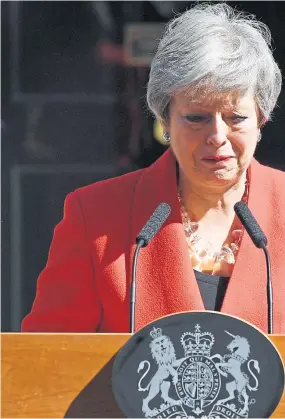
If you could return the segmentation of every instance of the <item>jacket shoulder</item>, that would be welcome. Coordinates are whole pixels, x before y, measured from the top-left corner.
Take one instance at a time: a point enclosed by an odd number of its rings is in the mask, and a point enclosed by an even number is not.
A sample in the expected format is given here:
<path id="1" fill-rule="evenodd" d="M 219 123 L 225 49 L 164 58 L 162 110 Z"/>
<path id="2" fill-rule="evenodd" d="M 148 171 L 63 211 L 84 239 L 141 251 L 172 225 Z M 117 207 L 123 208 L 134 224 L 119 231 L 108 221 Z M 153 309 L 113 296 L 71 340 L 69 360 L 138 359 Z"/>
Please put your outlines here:
<path id="1" fill-rule="evenodd" d="M 272 166 L 267 166 L 263 164 L 259 163 L 258 162 L 259 167 L 265 172 L 268 172 L 266 173 L 274 178 L 284 179 L 285 179 L 285 171 L 271 167 Z"/>
<path id="2" fill-rule="evenodd" d="M 91 207 L 96 208 L 102 207 L 102 209 L 106 209 L 107 205 L 111 205 L 115 213 L 121 206 L 123 211 L 128 203 L 128 205 L 138 182 L 146 169 L 140 169 L 135 171 L 119 176 L 100 181 L 94 183 L 77 189 L 73 192 L 71 194 L 79 200 L 82 209 L 91 208 Z"/>
<path id="3" fill-rule="evenodd" d="M 271 167 L 259 164 L 258 173 L 257 171 L 258 178 L 258 182 L 262 185 L 262 189 L 266 194 L 266 199 L 264 195 L 262 198 L 269 200 L 274 208 L 275 213 L 279 215 L 285 222 L 285 210 L 284 212 L 285 204 L 285 172 Z"/>
<path id="4" fill-rule="evenodd" d="M 274 168 L 260 164 L 259 163 L 260 170 L 262 170 L 264 176 L 272 183 L 279 187 L 285 192 L 285 171 L 284 171 Z"/>

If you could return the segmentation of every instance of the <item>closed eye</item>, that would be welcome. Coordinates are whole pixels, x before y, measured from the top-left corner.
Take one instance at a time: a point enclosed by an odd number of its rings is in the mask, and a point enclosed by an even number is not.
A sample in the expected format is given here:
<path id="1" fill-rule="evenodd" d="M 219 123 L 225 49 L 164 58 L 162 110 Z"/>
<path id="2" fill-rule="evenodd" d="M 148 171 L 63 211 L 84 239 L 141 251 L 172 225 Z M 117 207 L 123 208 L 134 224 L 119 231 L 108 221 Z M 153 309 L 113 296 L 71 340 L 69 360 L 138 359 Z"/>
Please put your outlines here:
<path id="1" fill-rule="evenodd" d="M 236 114 L 231 117 L 229 118 L 235 123 L 239 123 L 244 121 L 248 118 L 246 116 L 238 115 Z"/>
<path id="2" fill-rule="evenodd" d="M 184 116 L 184 118 L 187 122 L 189 122 L 195 124 L 207 123 L 211 121 L 212 117 L 211 115 L 191 114 Z M 229 120 L 231 123 L 236 124 L 243 123 L 241 122 L 245 121 L 248 117 L 241 115 L 237 114 L 233 114 L 233 115 L 226 117 L 224 117 L 225 120 Z"/>
<path id="3" fill-rule="evenodd" d="M 190 114 L 192 115 L 186 115 L 185 118 L 188 122 L 196 123 L 207 122 L 209 119 L 209 117 L 204 115 L 194 114 Z"/>

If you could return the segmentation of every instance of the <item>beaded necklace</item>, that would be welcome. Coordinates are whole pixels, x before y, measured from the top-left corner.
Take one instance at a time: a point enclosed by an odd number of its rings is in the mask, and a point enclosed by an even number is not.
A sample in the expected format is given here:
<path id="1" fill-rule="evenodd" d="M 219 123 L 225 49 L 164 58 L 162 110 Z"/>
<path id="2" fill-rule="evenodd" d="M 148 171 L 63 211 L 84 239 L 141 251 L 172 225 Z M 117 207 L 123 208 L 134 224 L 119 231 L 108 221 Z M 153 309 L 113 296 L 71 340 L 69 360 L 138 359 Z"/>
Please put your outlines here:
<path id="1" fill-rule="evenodd" d="M 209 242 L 205 243 L 202 239 L 198 232 L 199 227 L 199 223 L 191 220 L 184 206 L 180 189 L 178 191 L 178 197 L 180 204 L 181 214 L 189 255 L 193 268 L 197 270 L 213 274 L 220 269 L 222 264 L 226 263 L 233 266 L 235 262 L 237 253 L 239 249 L 240 244 L 243 233 L 243 228 L 234 230 L 232 232 L 232 239 L 230 243 L 225 243 L 219 252 L 212 252 L 212 244 Z M 248 181 L 245 182 L 245 191 L 242 200 L 247 202 L 248 194 Z"/>

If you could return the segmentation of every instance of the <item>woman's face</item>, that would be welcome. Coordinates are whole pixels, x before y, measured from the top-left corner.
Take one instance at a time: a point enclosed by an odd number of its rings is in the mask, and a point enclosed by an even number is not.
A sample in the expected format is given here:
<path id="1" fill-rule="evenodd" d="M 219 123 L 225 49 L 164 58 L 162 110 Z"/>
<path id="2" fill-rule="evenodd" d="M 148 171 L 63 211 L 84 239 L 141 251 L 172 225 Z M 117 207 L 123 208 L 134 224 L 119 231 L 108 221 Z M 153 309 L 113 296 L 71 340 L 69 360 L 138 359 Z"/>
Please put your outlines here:
<path id="1" fill-rule="evenodd" d="M 257 108 L 253 97 L 249 95 L 237 100 L 233 104 L 229 102 L 212 104 L 191 102 L 184 93 L 179 93 L 171 100 L 169 108 L 169 124 L 163 128 L 168 131 L 171 139 L 171 146 L 184 176 L 191 182 L 203 186 L 216 186 L 235 183 L 247 169 L 251 161 L 257 144 L 259 129 Z"/>

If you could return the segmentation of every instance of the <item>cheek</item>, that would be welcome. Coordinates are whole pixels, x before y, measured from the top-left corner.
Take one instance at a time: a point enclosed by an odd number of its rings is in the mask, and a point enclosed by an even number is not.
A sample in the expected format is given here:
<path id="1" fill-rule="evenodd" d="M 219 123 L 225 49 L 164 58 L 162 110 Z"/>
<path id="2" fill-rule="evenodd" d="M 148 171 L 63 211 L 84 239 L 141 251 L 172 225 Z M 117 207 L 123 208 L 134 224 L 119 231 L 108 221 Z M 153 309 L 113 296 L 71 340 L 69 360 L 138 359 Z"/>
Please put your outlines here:
<path id="1" fill-rule="evenodd" d="M 193 143 L 189 139 L 187 140 L 180 138 L 181 139 L 175 141 L 172 145 L 172 149 L 181 168 L 188 172 L 192 172 L 196 166 L 195 159 L 195 152 L 196 148 Z"/>
<path id="2" fill-rule="evenodd" d="M 257 133 L 256 129 L 252 129 L 245 132 L 240 132 L 237 136 L 233 137 L 232 141 L 231 141 L 233 149 L 238 157 L 246 159 L 251 158 L 254 153 L 257 143 L 257 137 L 258 133 Z"/>
<path id="3" fill-rule="evenodd" d="M 171 131 L 172 140 L 171 142 L 173 151 L 179 158 L 184 160 L 193 158 L 195 151 L 201 144 L 201 136 L 198 132 L 194 132 L 189 126 L 187 126 L 184 122 L 178 124 L 178 123 L 174 124 L 172 132 Z"/>

